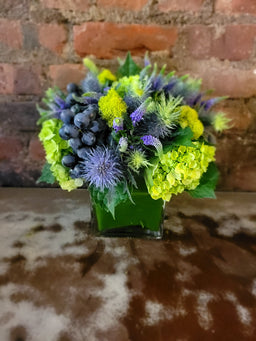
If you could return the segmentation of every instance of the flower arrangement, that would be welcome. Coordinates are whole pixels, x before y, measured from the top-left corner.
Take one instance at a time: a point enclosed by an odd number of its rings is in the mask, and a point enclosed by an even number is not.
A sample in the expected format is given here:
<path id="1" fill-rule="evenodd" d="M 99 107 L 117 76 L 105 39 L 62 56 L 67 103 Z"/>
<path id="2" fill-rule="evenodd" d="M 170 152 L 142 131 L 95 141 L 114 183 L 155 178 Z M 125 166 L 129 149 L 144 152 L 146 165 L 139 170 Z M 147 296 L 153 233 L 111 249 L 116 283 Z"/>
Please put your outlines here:
<path id="1" fill-rule="evenodd" d="M 143 69 L 136 64 L 128 53 L 125 61 L 121 63 L 116 75 L 107 69 L 99 70 L 90 59 L 84 58 L 84 64 L 89 70 L 84 80 L 78 85 L 71 83 L 67 86 L 67 94 L 56 88 L 48 89 L 44 101 L 48 109 L 38 107 L 41 117 L 39 122 L 42 126 L 39 136 L 46 153 L 46 162 L 40 180 L 51 183 L 58 182 L 62 189 L 71 190 L 84 186 L 90 190 L 92 200 L 114 216 L 116 207 L 121 203 L 132 199 L 132 191 L 138 187 L 138 179 L 144 179 L 148 193 L 155 200 L 169 201 L 172 196 L 186 191 L 194 197 L 214 197 L 214 190 L 219 175 L 215 163 L 214 131 L 219 132 L 228 127 L 229 121 L 223 113 L 214 113 L 212 107 L 224 97 L 204 99 L 205 93 L 200 92 L 201 81 L 193 79 L 188 76 L 179 77 L 173 72 L 166 74 L 164 66 L 160 71 L 156 65 L 151 65 L 149 58 L 145 55 Z"/>

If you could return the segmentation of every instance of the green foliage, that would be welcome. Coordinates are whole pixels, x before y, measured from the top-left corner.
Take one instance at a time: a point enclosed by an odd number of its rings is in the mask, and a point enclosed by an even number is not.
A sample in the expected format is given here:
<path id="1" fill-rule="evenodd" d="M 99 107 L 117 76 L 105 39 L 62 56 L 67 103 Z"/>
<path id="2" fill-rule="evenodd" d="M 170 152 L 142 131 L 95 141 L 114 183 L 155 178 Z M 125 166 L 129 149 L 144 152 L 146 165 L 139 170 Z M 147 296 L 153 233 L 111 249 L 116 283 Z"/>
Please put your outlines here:
<path id="1" fill-rule="evenodd" d="M 92 199 L 94 203 L 101 206 L 106 211 L 111 213 L 114 219 L 115 219 L 115 207 L 119 204 L 129 199 L 130 199 L 132 202 L 130 193 L 126 182 L 122 182 L 110 189 L 106 189 L 103 191 L 100 190 L 95 187 L 90 187 L 90 191 Z"/>
<path id="2" fill-rule="evenodd" d="M 125 62 L 120 66 L 117 72 L 118 76 L 121 77 L 127 76 L 128 77 L 133 75 L 137 75 L 140 71 L 141 69 L 133 60 L 131 56 L 130 52 L 128 52 L 126 58 Z"/>
<path id="3" fill-rule="evenodd" d="M 37 183 L 45 182 L 46 183 L 53 184 L 55 182 L 55 178 L 51 171 L 50 167 L 52 166 L 47 162 L 46 162 L 42 170 L 42 173 L 40 177 L 37 181 Z"/>
<path id="4" fill-rule="evenodd" d="M 186 129 L 181 129 L 181 128 L 174 134 L 178 136 L 176 137 L 175 138 L 173 142 L 173 145 L 180 145 L 194 147 L 194 146 L 191 140 L 192 140 L 193 134 L 192 130 L 188 127 L 184 128 Z"/>
<path id="5" fill-rule="evenodd" d="M 37 121 L 37 125 L 40 125 L 45 121 L 52 118 L 53 114 L 52 105 L 56 96 L 63 97 L 63 95 L 62 91 L 56 86 L 52 88 L 48 88 L 46 92 L 45 91 L 45 96 L 42 100 L 42 102 L 49 108 L 47 109 L 42 108 L 38 105 L 36 105 L 38 111 L 40 115 L 40 119 Z"/>
<path id="6" fill-rule="evenodd" d="M 192 197 L 197 198 L 216 198 L 215 195 L 214 191 L 217 183 L 218 182 L 219 174 L 216 164 L 213 162 L 211 162 L 208 167 L 207 171 L 203 174 L 199 184 L 196 188 L 196 189 L 188 191 L 188 192 Z"/>

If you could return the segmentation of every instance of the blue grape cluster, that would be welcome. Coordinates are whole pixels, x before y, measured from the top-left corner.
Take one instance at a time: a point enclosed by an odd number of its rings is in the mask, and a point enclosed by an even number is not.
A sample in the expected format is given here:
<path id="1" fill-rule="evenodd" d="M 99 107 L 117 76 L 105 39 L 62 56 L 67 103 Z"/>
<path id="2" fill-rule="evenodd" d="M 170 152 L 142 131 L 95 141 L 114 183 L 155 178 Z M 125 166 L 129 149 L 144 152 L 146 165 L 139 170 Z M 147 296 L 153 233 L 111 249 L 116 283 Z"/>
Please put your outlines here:
<path id="1" fill-rule="evenodd" d="M 63 124 L 59 131 L 60 137 L 64 140 L 68 140 L 69 144 L 72 149 L 72 153 L 64 156 L 62 159 L 63 166 L 70 168 L 70 176 L 73 178 L 77 178 L 81 177 L 81 168 L 80 161 L 86 158 L 87 155 L 90 150 L 97 145 L 104 144 L 105 133 L 107 128 L 106 124 L 100 117 L 97 102 L 88 104 L 78 102 L 76 99 L 81 96 L 81 90 L 75 83 L 70 83 L 67 87 L 68 94 L 65 101 L 69 108 L 63 109 L 60 114 L 60 118 Z"/>

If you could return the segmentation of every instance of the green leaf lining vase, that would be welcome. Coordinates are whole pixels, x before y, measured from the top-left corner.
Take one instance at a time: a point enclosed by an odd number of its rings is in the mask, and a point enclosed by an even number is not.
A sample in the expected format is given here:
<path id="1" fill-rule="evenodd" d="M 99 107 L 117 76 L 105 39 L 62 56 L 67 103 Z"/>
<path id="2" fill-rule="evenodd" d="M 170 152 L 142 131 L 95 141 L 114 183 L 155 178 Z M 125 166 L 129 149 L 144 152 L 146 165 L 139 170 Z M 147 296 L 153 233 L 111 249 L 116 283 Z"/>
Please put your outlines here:
<path id="1" fill-rule="evenodd" d="M 163 232 L 164 208 L 164 201 L 161 199 L 155 200 L 151 198 L 145 186 L 140 186 L 132 191 L 131 195 L 133 202 L 129 200 L 119 204 L 115 209 L 115 219 L 110 212 L 108 212 L 102 208 L 99 204 L 92 202 L 91 219 L 91 225 L 96 235 L 99 235 L 109 237 L 129 237 L 161 239 Z"/>

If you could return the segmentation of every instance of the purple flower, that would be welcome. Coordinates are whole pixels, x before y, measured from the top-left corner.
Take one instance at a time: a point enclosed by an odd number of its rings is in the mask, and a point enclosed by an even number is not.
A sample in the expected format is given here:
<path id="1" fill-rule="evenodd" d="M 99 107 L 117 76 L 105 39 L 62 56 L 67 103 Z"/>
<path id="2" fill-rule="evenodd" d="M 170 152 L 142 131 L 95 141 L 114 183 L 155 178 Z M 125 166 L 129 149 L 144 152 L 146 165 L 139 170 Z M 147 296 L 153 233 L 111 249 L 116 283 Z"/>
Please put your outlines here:
<path id="1" fill-rule="evenodd" d="M 201 104 L 202 107 L 203 105 L 204 110 L 207 111 L 214 105 L 223 99 L 221 98 L 223 97 L 215 97 L 217 98 L 213 98 L 206 101 L 202 101 Z"/>
<path id="2" fill-rule="evenodd" d="M 63 109 L 67 109 L 68 107 L 68 106 L 65 101 L 65 100 L 58 96 L 56 96 L 54 100 L 54 101 L 57 105 L 59 108 L 63 110 Z"/>
<path id="3" fill-rule="evenodd" d="M 139 106 L 130 116 L 130 117 L 132 121 L 133 126 L 137 125 L 135 124 L 141 121 L 146 111 L 145 107 L 143 105 L 143 104 Z"/>
<path id="4" fill-rule="evenodd" d="M 193 106 L 192 107 L 197 105 L 201 99 L 202 98 L 202 94 L 198 93 L 200 94 L 194 94 L 187 99 L 186 98 L 186 102 L 189 106 Z"/>
<path id="5" fill-rule="evenodd" d="M 151 135 L 145 135 L 140 139 L 143 141 L 144 145 L 149 146 L 154 146 L 157 150 L 159 153 L 162 149 L 162 145 L 159 139 Z"/>
<path id="6" fill-rule="evenodd" d="M 82 176 L 89 184 L 94 186 L 102 191 L 106 188 L 110 188 L 116 185 L 120 181 L 123 176 L 120 167 L 120 160 L 117 154 L 111 149 L 106 148 L 102 147 L 97 147 L 90 151 L 84 161 L 81 162 L 82 167 Z"/>
<path id="7" fill-rule="evenodd" d="M 149 65 L 151 65 L 150 58 L 149 60 L 148 54 L 145 54 L 144 61 L 144 66 L 147 67 Z"/>
<path id="8" fill-rule="evenodd" d="M 121 130 L 123 130 L 123 119 L 121 118 L 115 118 L 113 121 L 113 129 L 114 129 L 116 133 Z"/>

